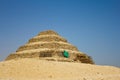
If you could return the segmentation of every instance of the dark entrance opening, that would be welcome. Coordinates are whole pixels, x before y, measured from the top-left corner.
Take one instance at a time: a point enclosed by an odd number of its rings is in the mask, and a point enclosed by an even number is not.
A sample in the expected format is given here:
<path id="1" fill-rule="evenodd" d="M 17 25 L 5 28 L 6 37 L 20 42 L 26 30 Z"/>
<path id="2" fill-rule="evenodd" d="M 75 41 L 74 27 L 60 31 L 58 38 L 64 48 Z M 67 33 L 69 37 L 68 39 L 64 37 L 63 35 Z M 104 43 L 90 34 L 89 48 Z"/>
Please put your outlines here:
<path id="1" fill-rule="evenodd" d="M 50 53 L 40 53 L 40 56 L 38 57 L 52 57 L 52 54 Z"/>

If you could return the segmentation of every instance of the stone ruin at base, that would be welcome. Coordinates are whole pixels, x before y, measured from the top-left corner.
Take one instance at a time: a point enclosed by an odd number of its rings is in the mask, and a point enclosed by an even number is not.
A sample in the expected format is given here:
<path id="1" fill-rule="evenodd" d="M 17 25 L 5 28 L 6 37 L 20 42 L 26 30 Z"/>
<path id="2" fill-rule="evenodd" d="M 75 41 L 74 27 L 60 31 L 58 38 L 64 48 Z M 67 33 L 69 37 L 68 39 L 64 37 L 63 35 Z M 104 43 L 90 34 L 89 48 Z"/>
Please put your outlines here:
<path id="1" fill-rule="evenodd" d="M 71 44 L 67 42 L 67 40 L 62 37 L 57 33 L 51 30 L 47 30 L 47 31 L 40 32 L 39 34 L 31 39 L 24 45 L 18 48 L 16 52 L 9 55 L 5 60 L 17 59 L 26 58 L 35 58 L 48 60 L 55 61 L 61 61 L 74 62 L 87 63 L 94 64 L 94 63 L 91 57 L 87 55 L 86 54 L 79 51 L 76 47 Z"/>

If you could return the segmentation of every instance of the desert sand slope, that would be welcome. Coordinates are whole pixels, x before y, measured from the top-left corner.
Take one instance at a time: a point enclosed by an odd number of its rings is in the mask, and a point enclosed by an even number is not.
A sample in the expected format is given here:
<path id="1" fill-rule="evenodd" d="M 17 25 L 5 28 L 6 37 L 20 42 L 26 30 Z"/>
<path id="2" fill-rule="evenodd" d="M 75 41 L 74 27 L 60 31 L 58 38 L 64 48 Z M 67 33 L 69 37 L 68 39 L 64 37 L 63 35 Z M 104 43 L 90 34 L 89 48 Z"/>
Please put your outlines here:
<path id="1" fill-rule="evenodd" d="M 24 59 L 12 60 L 0 62 L 0 80 L 120 80 L 120 68 L 109 66 L 103 66 L 87 64 L 78 63 L 68 62 L 61 62 L 53 61 L 49 61 L 34 59 L 27 59 L 28 58 Z"/>

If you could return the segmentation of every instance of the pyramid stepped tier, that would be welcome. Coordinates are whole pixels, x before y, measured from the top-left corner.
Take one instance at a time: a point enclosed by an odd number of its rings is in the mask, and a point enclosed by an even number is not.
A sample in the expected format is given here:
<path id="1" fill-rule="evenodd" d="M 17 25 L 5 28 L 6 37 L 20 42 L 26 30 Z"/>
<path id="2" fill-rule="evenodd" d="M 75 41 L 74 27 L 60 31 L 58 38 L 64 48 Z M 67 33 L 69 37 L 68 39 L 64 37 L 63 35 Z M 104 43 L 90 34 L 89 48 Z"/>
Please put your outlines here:
<path id="1" fill-rule="evenodd" d="M 25 54 L 30 53 L 28 54 L 32 53 L 36 53 L 48 51 L 54 51 L 54 52 L 58 51 L 62 53 L 64 50 L 69 51 L 67 52 L 74 54 L 72 53 L 77 54 L 78 53 L 82 54 L 82 52 L 72 50 L 66 49 L 61 49 L 51 48 L 53 49 L 47 48 L 40 48 L 42 49 L 37 49 L 25 50 L 14 53 L 17 54 Z"/>
<path id="2" fill-rule="evenodd" d="M 44 35 L 49 35 L 47 34 L 52 35 L 58 35 L 58 36 L 60 35 L 52 30 L 48 30 L 46 31 L 41 32 L 37 35 L 41 35 L 39 36 Z"/>
<path id="3" fill-rule="evenodd" d="M 47 42 L 54 41 L 59 41 L 66 42 L 68 41 L 63 38 L 57 35 L 40 35 L 42 36 L 37 36 L 31 39 L 30 39 L 28 43 L 30 43 L 42 41 L 49 41 Z"/>
<path id="4" fill-rule="evenodd" d="M 8 56 L 9 57 L 5 60 L 8 60 L 12 58 L 14 58 L 14 59 L 19 57 L 20 58 L 40 58 L 45 57 L 46 58 L 50 57 L 54 58 L 52 57 L 56 58 L 54 57 L 60 58 L 60 57 L 64 58 L 63 53 L 64 49 L 53 49 L 45 48 L 43 49 L 39 49 L 27 50 L 14 53 Z M 72 62 L 72 59 L 75 59 L 76 54 L 84 54 L 77 51 L 67 50 L 68 51 L 70 56 L 69 59 L 71 59 Z"/>
<path id="5" fill-rule="evenodd" d="M 76 47 L 71 44 L 67 42 L 67 40 L 62 37 L 57 33 L 53 31 L 49 30 L 47 31 L 40 32 L 37 36 L 36 36 L 31 39 L 24 45 L 18 48 L 15 53 L 10 54 L 6 59 L 7 60 L 13 59 L 28 58 L 35 58 L 48 60 L 59 61 L 77 62 L 88 63 L 92 64 L 94 63 L 91 57 L 81 52 L 76 48 L 78 47 Z"/>
<path id="6" fill-rule="evenodd" d="M 69 53 L 70 57 L 68 58 L 64 58 L 63 54 L 63 50 L 62 49 L 60 50 L 48 49 L 44 49 L 42 50 L 34 50 L 26 51 L 19 53 L 21 52 L 18 52 L 14 54 L 14 53 L 9 55 L 6 59 L 7 60 L 15 59 L 26 58 L 33 58 L 42 59 L 56 61 L 62 61 L 73 62 L 77 62 L 88 63 L 93 64 L 94 63 L 90 57 L 85 54 L 75 51 L 67 50 Z"/>
<path id="7" fill-rule="evenodd" d="M 75 51 L 78 51 L 78 49 L 74 46 L 68 43 L 62 42 L 35 42 L 33 43 L 29 43 L 25 45 L 20 47 L 16 52 L 18 52 L 26 50 L 38 49 L 45 48 L 54 49 L 52 48 L 58 49 L 62 49 L 66 50 L 67 49 Z"/>

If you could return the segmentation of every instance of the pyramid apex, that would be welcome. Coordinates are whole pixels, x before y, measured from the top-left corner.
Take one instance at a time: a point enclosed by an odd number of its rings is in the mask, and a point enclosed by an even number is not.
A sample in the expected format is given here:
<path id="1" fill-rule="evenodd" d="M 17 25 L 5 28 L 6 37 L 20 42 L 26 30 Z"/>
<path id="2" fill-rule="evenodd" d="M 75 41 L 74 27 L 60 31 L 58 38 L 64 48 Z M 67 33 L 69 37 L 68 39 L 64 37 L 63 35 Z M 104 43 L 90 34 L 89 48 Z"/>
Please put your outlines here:
<path id="1" fill-rule="evenodd" d="M 43 31 L 38 34 L 39 35 L 58 35 L 58 33 L 52 30 L 45 30 L 47 31 Z"/>

